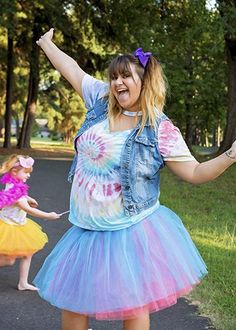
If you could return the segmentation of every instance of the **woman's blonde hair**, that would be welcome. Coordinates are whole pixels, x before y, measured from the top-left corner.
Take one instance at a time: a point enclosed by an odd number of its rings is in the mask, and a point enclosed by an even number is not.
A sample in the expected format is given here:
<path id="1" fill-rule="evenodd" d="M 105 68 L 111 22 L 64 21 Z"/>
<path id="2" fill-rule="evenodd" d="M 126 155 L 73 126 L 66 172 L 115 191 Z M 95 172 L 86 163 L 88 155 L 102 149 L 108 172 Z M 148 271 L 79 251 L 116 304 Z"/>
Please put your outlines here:
<path id="1" fill-rule="evenodd" d="M 13 154 L 10 156 L 1 164 L 0 169 L 0 175 L 4 174 L 11 171 L 13 168 L 18 170 L 22 168 L 23 167 L 19 164 L 18 166 L 17 164 L 19 161 L 19 157 L 25 158 L 25 159 L 29 158 L 29 156 Z M 32 172 L 32 167 L 25 169 L 27 171 Z"/>
<path id="2" fill-rule="evenodd" d="M 142 84 L 140 96 L 140 106 L 137 110 L 142 112 L 142 117 L 141 124 L 139 132 L 142 131 L 146 122 L 149 121 L 150 125 L 154 128 L 156 127 L 156 120 L 157 116 L 162 114 L 165 103 L 166 94 L 167 86 L 167 82 L 160 64 L 155 58 L 155 57 L 151 55 L 147 64 L 145 68 L 141 65 L 138 59 L 134 55 L 130 54 L 126 54 L 117 57 L 113 59 L 108 68 L 108 77 L 111 84 L 113 77 L 119 74 L 126 74 L 128 73 L 132 75 L 130 65 L 134 64 L 138 75 L 141 80 Z M 112 121 L 120 115 L 124 109 L 123 110 L 110 89 L 108 99 L 108 118 Z"/>

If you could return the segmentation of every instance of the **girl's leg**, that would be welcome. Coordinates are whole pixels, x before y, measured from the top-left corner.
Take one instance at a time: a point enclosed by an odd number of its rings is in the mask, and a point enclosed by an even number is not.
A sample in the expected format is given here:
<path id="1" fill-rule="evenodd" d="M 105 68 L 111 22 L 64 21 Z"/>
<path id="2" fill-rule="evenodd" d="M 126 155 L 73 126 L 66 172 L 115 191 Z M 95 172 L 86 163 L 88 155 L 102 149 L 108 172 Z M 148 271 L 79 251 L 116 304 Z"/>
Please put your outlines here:
<path id="1" fill-rule="evenodd" d="M 20 261 L 19 270 L 19 277 L 18 290 L 29 290 L 36 291 L 39 289 L 34 286 L 29 284 L 28 281 L 28 276 L 31 262 L 32 256 L 25 256 L 27 257 L 23 257 Z"/>
<path id="2" fill-rule="evenodd" d="M 8 256 L 4 255 L 0 255 L 0 266 L 2 266 L 13 265 L 15 262 L 15 257 Z"/>
<path id="3" fill-rule="evenodd" d="M 62 312 L 62 330 L 87 330 L 88 328 L 88 317 L 85 315 L 80 314 L 64 310 Z"/>
<path id="4" fill-rule="evenodd" d="M 150 328 L 150 318 L 148 313 L 146 313 L 134 319 L 126 320 L 124 322 L 124 330 L 149 330 Z"/>

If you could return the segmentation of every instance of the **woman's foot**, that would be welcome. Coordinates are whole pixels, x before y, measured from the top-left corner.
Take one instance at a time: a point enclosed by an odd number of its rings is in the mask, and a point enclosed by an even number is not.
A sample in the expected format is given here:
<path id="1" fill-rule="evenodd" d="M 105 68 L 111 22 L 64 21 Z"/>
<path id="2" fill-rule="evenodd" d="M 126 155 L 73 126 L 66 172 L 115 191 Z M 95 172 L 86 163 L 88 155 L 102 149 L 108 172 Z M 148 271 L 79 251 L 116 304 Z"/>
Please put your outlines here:
<path id="1" fill-rule="evenodd" d="M 24 283 L 24 284 L 19 283 L 17 288 L 18 288 L 19 291 L 29 290 L 33 291 L 37 291 L 40 290 L 36 287 L 28 283 Z"/>

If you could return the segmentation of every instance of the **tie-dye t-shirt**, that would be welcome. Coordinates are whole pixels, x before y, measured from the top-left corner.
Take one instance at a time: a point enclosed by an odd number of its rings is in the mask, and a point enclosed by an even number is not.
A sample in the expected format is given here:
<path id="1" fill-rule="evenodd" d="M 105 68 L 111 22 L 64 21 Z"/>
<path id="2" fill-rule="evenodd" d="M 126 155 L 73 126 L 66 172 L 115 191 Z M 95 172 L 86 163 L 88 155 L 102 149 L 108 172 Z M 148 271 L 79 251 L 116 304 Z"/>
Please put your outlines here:
<path id="1" fill-rule="evenodd" d="M 83 228 L 93 230 L 117 230 L 129 227 L 145 218 L 154 212 L 159 206 L 159 201 L 157 200 L 156 204 L 147 210 L 142 211 L 139 215 L 126 216 L 124 212 L 119 173 L 121 151 L 127 137 L 132 130 L 128 130 L 117 132 L 110 132 L 108 119 L 105 120 L 93 126 L 83 133 L 77 140 L 77 144 L 78 160 L 72 186 L 70 202 L 70 211 L 69 220 L 74 224 Z M 182 161 L 190 161 L 194 159 L 187 147 L 179 131 L 171 122 L 167 121 L 161 129 L 160 125 L 158 134 L 160 151 L 165 160 Z M 92 107 L 96 101 L 106 92 L 107 85 L 104 83 L 88 75 L 83 78 L 82 86 L 83 98 L 87 107 Z"/>

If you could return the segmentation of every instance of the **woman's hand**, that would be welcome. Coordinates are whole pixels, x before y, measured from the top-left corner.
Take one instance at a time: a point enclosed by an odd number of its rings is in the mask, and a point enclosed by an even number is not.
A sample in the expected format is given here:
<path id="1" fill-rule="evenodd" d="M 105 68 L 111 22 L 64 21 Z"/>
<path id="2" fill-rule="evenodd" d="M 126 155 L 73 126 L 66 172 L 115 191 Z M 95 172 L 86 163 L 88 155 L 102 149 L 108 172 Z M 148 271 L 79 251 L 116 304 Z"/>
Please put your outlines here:
<path id="1" fill-rule="evenodd" d="M 48 39 L 48 40 L 52 40 L 54 32 L 54 28 L 52 28 L 48 31 L 43 35 L 42 35 L 38 41 L 36 41 L 37 45 L 41 47 L 44 41 Z"/>
<path id="2" fill-rule="evenodd" d="M 232 145 L 230 149 L 225 152 L 225 155 L 233 161 L 236 162 L 236 140 L 235 140 Z"/>

